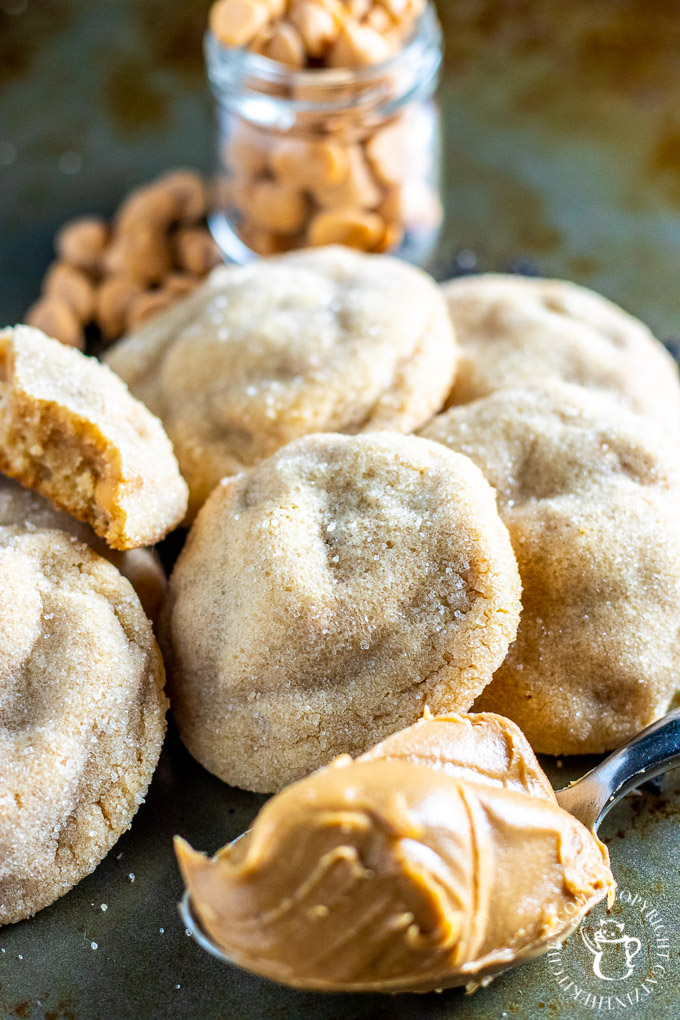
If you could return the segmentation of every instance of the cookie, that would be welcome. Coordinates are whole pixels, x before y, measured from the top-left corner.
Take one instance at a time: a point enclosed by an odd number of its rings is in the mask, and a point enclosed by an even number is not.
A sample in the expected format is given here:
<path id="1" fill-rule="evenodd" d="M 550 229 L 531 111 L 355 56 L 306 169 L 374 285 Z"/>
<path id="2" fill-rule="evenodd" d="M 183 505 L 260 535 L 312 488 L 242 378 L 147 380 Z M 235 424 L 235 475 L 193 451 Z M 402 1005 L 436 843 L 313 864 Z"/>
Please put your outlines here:
<path id="1" fill-rule="evenodd" d="M 115 347 L 106 360 L 127 383 L 134 394 L 162 419 L 191 490 L 191 511 L 195 512 L 222 478 L 256 464 L 293 439 L 315 431 L 355 433 L 379 428 L 411 432 L 440 409 L 450 388 L 455 370 L 456 346 L 443 298 L 432 280 L 420 270 L 385 256 L 369 256 L 338 247 L 259 261 L 246 267 L 218 268 L 198 292 Z"/>
<path id="2" fill-rule="evenodd" d="M 21 920 L 52 903 L 92 871 L 129 825 L 144 796 L 160 753 L 165 727 L 164 669 L 151 627 L 129 582 L 110 564 L 74 538 L 53 530 L 0 527 L 0 763 L 0 925 Z"/>
<path id="3" fill-rule="evenodd" d="M 356 754 L 420 716 L 427 704 L 435 711 L 466 710 L 490 680 L 515 634 L 520 610 L 520 584 L 508 536 L 496 512 L 493 493 L 472 461 L 417 438 L 389 432 L 352 437 L 321 433 L 295 441 L 256 468 L 221 484 L 212 494 L 194 525 L 170 581 L 166 638 L 173 712 L 187 748 L 205 767 L 229 783 L 258 791 L 273 791 L 344 752 Z"/>
<path id="4" fill-rule="evenodd" d="M 187 491 L 170 444 L 160 422 L 132 397 L 123 383 L 105 366 L 25 325 L 0 331 L 0 470 L 51 500 L 55 505 L 88 524 L 111 547 L 121 550 L 154 544 L 182 521 L 186 511 Z"/>
<path id="5" fill-rule="evenodd" d="M 613 749 L 665 712 L 680 683 L 680 470 L 675 452 L 658 437 L 653 427 L 607 396 L 564 384 L 542 390 L 505 390 L 440 415 L 421 434 L 473 459 L 496 490 L 500 514 L 509 530 L 522 578 L 523 610 L 516 642 L 474 707 L 507 715 L 521 726 L 535 750 L 555 754 L 595 753 Z"/>
<path id="6" fill-rule="evenodd" d="M 483 714 L 425 719 L 354 761 L 346 756 L 282 792 L 264 806 L 249 832 L 208 859 L 178 838 L 176 851 L 194 911 L 209 936 L 241 967 L 296 987 L 326 991 L 422 992 L 459 985 L 486 983 L 497 972 L 537 956 L 567 936 L 590 909 L 615 889 L 606 849 L 594 834 L 561 807 L 521 731 L 505 718 Z"/>
<path id="7" fill-rule="evenodd" d="M 154 623 L 158 620 L 165 597 L 167 585 L 165 573 L 157 554 L 152 549 L 134 549 L 121 552 L 110 549 L 104 541 L 96 536 L 89 526 L 77 520 L 70 515 L 55 508 L 49 501 L 5 476 L 0 475 L 0 526 L 24 526 L 28 529 L 56 529 L 71 535 L 90 546 L 95 552 L 109 560 L 131 583 L 138 595 L 146 614 Z"/>
<path id="8" fill-rule="evenodd" d="M 651 419 L 660 427 L 675 436 L 680 428 L 680 392 L 677 365 L 645 325 L 599 294 L 569 282 L 498 275 L 481 275 L 454 280 L 443 287 L 461 346 L 461 359 L 449 403 L 464 404 L 498 390 L 561 381 L 611 393 L 625 406 Z"/>

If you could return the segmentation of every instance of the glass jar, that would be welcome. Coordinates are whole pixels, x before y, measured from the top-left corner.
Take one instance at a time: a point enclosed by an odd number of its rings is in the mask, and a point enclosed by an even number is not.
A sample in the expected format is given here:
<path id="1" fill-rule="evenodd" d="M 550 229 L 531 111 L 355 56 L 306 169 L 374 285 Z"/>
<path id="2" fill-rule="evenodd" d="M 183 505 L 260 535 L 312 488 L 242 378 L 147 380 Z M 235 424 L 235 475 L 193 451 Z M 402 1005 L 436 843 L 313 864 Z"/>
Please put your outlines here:
<path id="1" fill-rule="evenodd" d="M 224 47 L 208 32 L 205 44 L 208 73 L 216 104 L 217 163 L 214 195 L 209 223 L 213 234 L 226 258 L 242 265 L 257 256 L 275 254 L 302 247 L 339 243 L 374 252 L 391 252 L 422 266 L 436 244 L 442 218 L 440 194 L 440 122 L 434 95 L 442 59 L 442 34 L 433 5 L 429 3 L 409 38 L 397 53 L 381 64 L 355 69 L 321 69 L 295 70 L 250 51 Z"/>

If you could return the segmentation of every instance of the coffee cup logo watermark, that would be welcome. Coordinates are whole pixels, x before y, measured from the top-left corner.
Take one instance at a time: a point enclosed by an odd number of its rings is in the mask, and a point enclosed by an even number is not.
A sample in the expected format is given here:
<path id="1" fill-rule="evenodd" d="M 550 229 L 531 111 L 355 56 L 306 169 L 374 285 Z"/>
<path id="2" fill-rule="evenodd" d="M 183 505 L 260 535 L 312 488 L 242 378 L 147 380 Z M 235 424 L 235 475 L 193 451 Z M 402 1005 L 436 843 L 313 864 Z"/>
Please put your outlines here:
<path id="1" fill-rule="evenodd" d="M 606 904 L 600 904 L 582 923 L 579 929 L 563 944 L 552 942 L 545 958 L 553 982 L 560 999 L 579 1005 L 593 1016 L 609 1013 L 635 1012 L 635 1008 L 651 1001 L 668 975 L 671 964 L 671 934 L 660 911 L 650 899 L 623 887 L 617 894 L 615 911 L 607 912 Z"/>
<path id="2" fill-rule="evenodd" d="M 586 930 L 581 931 L 582 940 L 594 957 L 592 967 L 594 974 L 603 981 L 618 982 L 627 980 L 635 970 L 635 959 L 643 948 L 640 938 L 628 935 L 625 931 L 625 922 L 604 919 L 592 936 Z"/>

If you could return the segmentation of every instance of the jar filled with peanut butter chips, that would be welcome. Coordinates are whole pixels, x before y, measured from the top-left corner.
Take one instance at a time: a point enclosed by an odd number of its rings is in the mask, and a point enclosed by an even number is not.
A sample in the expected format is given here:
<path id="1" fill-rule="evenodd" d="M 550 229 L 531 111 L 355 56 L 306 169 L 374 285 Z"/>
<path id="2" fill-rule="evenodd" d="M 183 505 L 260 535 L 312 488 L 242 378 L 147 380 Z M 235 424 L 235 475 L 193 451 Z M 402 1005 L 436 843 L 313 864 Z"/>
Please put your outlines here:
<path id="1" fill-rule="evenodd" d="M 344 244 L 367 252 L 391 252 L 418 264 L 426 263 L 438 237 L 442 216 L 439 188 L 440 137 L 438 111 L 434 97 L 442 56 L 442 36 L 433 5 L 422 0 L 278 0 L 274 8 L 273 0 L 216 0 L 205 44 L 208 72 L 215 101 L 217 125 L 217 169 L 209 226 L 226 257 L 242 264 L 256 256 L 275 254 L 302 247 Z"/>

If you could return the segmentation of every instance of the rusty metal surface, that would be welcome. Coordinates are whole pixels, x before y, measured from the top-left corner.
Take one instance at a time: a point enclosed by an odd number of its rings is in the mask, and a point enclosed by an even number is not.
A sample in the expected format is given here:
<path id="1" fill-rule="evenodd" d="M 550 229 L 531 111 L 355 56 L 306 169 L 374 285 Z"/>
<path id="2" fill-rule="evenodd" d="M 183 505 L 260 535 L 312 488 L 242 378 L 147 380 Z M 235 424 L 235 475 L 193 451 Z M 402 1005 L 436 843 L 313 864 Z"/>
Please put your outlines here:
<path id="1" fill-rule="evenodd" d="M 174 907 L 182 889 L 170 849 L 171 834 L 180 832 L 201 848 L 212 850 L 247 827 L 263 799 L 227 788 L 191 761 L 172 731 L 149 795 L 133 826 L 96 872 L 65 897 L 30 921 L 0 929 L 0 1017 L 24 1020 L 232 1020 L 496 1020 L 570 1020 L 619 1014 L 641 1020 L 678 1020 L 680 1010 L 680 774 L 666 776 L 663 788 L 632 796 L 612 812 L 602 827 L 622 894 L 609 920 L 601 906 L 563 949 L 500 977 L 475 995 L 325 997 L 295 993 L 223 967 L 187 939 Z M 447 228 L 436 265 L 443 276 L 455 264 L 497 269 L 525 267 L 591 284 L 645 318 L 666 339 L 680 334 L 680 106 L 680 7 L 672 0 L 575 0 L 566 8 L 549 0 L 442 0 L 439 6 L 447 37 L 447 70 L 441 93 L 445 116 Z M 200 57 L 200 34 L 208 0 L 117 0 L 116 4 L 70 0 L 0 0 L 0 322 L 16 321 L 33 298 L 51 254 L 51 238 L 60 221 L 79 212 L 110 212 L 129 187 L 172 165 L 187 163 L 207 168 L 210 159 L 209 110 Z M 548 769 L 557 785 L 580 774 L 591 762 L 572 760 Z"/>

